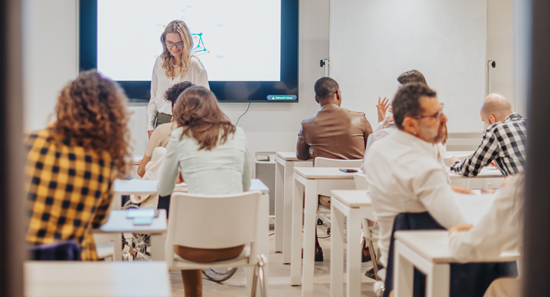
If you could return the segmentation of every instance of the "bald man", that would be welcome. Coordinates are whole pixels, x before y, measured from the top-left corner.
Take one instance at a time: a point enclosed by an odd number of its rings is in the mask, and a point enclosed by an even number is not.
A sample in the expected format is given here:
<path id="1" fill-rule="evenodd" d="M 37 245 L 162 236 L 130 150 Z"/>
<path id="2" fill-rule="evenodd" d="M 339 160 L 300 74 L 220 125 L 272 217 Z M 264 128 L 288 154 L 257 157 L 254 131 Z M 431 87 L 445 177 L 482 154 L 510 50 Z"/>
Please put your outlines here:
<path id="1" fill-rule="evenodd" d="M 451 171 L 466 176 L 477 176 L 483 167 L 489 165 L 493 160 L 504 176 L 513 175 L 522 172 L 525 164 L 526 144 L 526 119 L 514 111 L 509 101 L 503 96 L 499 94 L 490 94 L 485 98 L 480 112 L 481 118 L 488 126 L 481 144 L 473 154 L 463 161 L 461 161 L 456 157 L 451 157 Z"/>

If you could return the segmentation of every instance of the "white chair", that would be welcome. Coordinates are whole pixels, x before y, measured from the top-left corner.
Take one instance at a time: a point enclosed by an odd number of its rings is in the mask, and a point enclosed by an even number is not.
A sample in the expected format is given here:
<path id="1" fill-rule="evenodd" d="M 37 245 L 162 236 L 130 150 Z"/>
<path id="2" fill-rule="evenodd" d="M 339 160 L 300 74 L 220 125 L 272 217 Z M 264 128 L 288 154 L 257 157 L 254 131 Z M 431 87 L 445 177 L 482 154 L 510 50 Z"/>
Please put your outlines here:
<path id="1" fill-rule="evenodd" d="M 333 159 L 321 157 L 316 157 L 314 161 L 314 167 L 319 167 L 342 168 L 356 168 L 360 167 L 363 162 L 363 159 L 353 160 L 349 160 Z M 320 205 L 317 212 L 320 217 L 322 217 L 323 221 L 332 222 L 328 217 L 330 213 L 330 209 Z M 330 188 L 325 194 L 323 189 L 319 189 L 321 195 L 330 196 Z"/>
<path id="2" fill-rule="evenodd" d="M 378 280 L 380 279 L 378 271 L 377 263 L 378 257 L 376 251 L 374 247 L 374 242 L 378 241 L 379 235 L 379 228 L 377 224 L 373 226 L 371 221 L 369 221 L 364 215 L 362 219 L 363 231 L 363 237 L 366 242 L 371 252 L 371 257 L 375 275 L 376 279 Z M 358 173 L 354 175 L 354 179 L 356 186 L 357 190 L 368 190 L 366 176 L 363 174 Z"/>
<path id="3" fill-rule="evenodd" d="M 182 270 L 235 267 L 247 267 L 247 281 L 248 291 L 255 297 L 257 280 L 259 276 L 262 296 L 267 296 L 263 267 L 267 262 L 266 256 L 258 253 L 259 234 L 257 226 L 260 225 L 260 202 L 261 192 L 256 191 L 231 195 L 196 195 L 179 192 L 174 192 L 171 197 L 170 218 L 168 226 L 165 254 L 168 267 L 172 270 Z M 243 244 L 247 246 L 240 255 L 233 259 L 208 263 L 198 263 L 182 259 L 174 253 L 174 245 L 180 245 L 188 247 L 204 249 L 214 249 L 238 246 Z"/>

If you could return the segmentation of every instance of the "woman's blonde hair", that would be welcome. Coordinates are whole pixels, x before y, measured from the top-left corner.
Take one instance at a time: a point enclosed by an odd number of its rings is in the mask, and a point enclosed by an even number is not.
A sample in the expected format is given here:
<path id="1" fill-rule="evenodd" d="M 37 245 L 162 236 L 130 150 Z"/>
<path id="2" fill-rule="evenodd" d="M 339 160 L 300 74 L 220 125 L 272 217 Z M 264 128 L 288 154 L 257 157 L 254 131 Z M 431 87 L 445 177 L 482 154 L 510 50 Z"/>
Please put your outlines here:
<path id="1" fill-rule="evenodd" d="M 60 93 L 56 107 L 56 120 L 50 127 L 51 133 L 55 139 L 62 141 L 67 140 L 81 146 L 92 149 L 99 153 L 107 152 L 111 157 L 119 178 L 125 174 L 127 167 L 127 159 L 131 157 L 130 148 L 130 132 L 128 128 L 129 114 L 126 104 L 127 98 L 123 91 L 115 82 L 103 77 L 94 70 L 81 72 L 76 79 L 65 86 Z"/>
<path id="2" fill-rule="evenodd" d="M 183 43 L 182 56 L 180 62 L 181 71 L 180 72 L 180 77 L 183 77 L 186 73 L 188 69 L 190 63 L 191 57 L 191 52 L 193 44 L 192 36 L 185 22 L 178 20 L 174 20 L 167 25 L 165 29 L 160 38 L 161 43 L 163 47 L 163 51 L 161 55 L 163 61 L 162 66 L 165 71 L 167 77 L 172 77 L 172 72 L 174 68 L 172 60 L 172 56 L 166 45 L 166 35 L 170 33 L 175 33 L 179 34 L 181 38 Z"/>
<path id="3" fill-rule="evenodd" d="M 179 97 L 173 109 L 174 120 L 179 127 L 184 127 L 180 139 L 185 135 L 195 138 L 199 144 L 199 150 L 203 149 L 207 151 L 211 150 L 217 146 L 225 143 L 229 137 L 235 133 L 236 128 L 231 122 L 229 118 L 223 112 L 217 103 L 216 96 L 206 88 L 199 86 L 187 88 Z"/>

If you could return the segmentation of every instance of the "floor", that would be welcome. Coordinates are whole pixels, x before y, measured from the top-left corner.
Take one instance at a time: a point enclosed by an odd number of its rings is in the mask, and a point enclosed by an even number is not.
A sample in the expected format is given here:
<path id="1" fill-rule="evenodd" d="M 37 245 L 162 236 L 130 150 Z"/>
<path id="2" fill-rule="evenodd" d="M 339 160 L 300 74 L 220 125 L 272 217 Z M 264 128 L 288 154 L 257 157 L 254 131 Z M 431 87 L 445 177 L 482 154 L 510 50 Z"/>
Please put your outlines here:
<path id="1" fill-rule="evenodd" d="M 282 265 L 282 253 L 274 253 L 274 235 L 271 235 L 269 241 L 270 246 L 269 261 L 269 279 L 268 292 L 269 296 L 281 296 L 288 297 L 301 296 L 301 286 L 290 286 L 290 265 Z M 322 225 L 318 227 L 319 240 L 323 250 L 324 258 L 324 262 L 316 262 L 314 274 L 314 296 L 318 297 L 330 296 L 330 237 L 326 238 L 320 237 L 327 237 L 326 231 L 328 226 Z M 203 297 L 215 296 L 219 297 L 230 296 L 246 296 L 246 275 L 244 269 L 240 268 L 233 277 L 222 283 L 218 283 L 203 279 Z M 184 296 L 184 292 L 180 272 L 174 271 L 170 273 L 173 296 Z M 361 296 L 375 297 L 373 290 L 373 280 L 363 275 L 362 277 Z M 362 264 L 363 272 L 373 267 L 370 262 Z M 344 291 L 342 296 L 345 296 Z"/>

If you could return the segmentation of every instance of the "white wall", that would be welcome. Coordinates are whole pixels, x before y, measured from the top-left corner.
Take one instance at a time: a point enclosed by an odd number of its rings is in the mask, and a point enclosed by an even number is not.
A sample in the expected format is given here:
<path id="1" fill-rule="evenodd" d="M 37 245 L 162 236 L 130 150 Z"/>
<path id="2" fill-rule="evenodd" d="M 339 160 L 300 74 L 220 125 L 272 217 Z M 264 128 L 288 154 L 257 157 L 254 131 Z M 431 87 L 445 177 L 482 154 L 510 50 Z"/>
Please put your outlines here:
<path id="1" fill-rule="evenodd" d="M 339 82 L 343 92 L 343 105 L 352 109 L 366 111 L 367 119 L 372 123 L 378 119 L 375 105 L 379 96 L 393 97 L 397 88 L 396 78 L 404 71 L 416 69 L 422 72 L 426 77 L 428 84 L 437 91 L 439 100 L 445 103 L 445 112 L 449 118 L 448 127 L 450 132 L 482 132 L 483 125 L 479 118 L 478 107 L 485 96 L 487 30 L 486 29 L 487 5 L 485 0 L 438 1 L 428 0 L 404 1 L 394 0 L 333 0 L 330 4 L 330 75 Z"/>
<path id="2" fill-rule="evenodd" d="M 53 114 L 59 92 L 66 83 L 75 78 L 78 72 L 77 53 L 77 0 L 24 0 L 28 11 L 23 20 L 26 34 L 23 39 L 24 62 L 24 130 L 35 130 L 44 128 L 47 124 L 49 116 Z"/>
<path id="3" fill-rule="evenodd" d="M 28 72 L 26 76 L 25 121 L 25 129 L 40 129 L 45 127 L 48 115 L 53 114 L 58 92 L 66 82 L 75 78 L 78 72 L 77 54 L 77 0 L 27 0 L 33 9 L 34 16 L 31 20 L 31 37 L 25 46 L 30 49 L 27 54 Z M 314 100 L 313 87 L 314 82 L 323 75 L 324 71 L 319 66 L 319 60 L 328 57 L 328 30 L 329 0 L 300 0 L 300 12 L 299 97 L 299 103 L 258 103 L 252 104 L 248 113 L 241 118 L 239 125 L 246 131 L 251 152 L 262 151 L 294 151 L 301 120 L 312 116 L 318 108 Z M 145 117 L 141 123 L 139 116 L 144 114 L 144 106 L 133 106 L 134 115 L 132 119 L 133 124 L 131 128 L 134 133 L 135 154 L 143 154 L 145 147 Z M 223 103 L 222 108 L 235 123 L 238 117 L 246 110 L 247 104 L 239 103 Z M 143 134 L 137 135 L 143 129 Z"/>
<path id="4" fill-rule="evenodd" d="M 513 0 L 488 0 L 488 13 L 487 28 L 488 32 L 487 49 L 487 59 L 496 61 L 496 68 L 490 68 L 491 78 L 490 84 L 492 92 L 500 93 L 510 100 L 513 106 L 517 107 L 516 88 L 516 78 L 514 70 L 515 57 L 514 40 L 513 13 Z"/>

